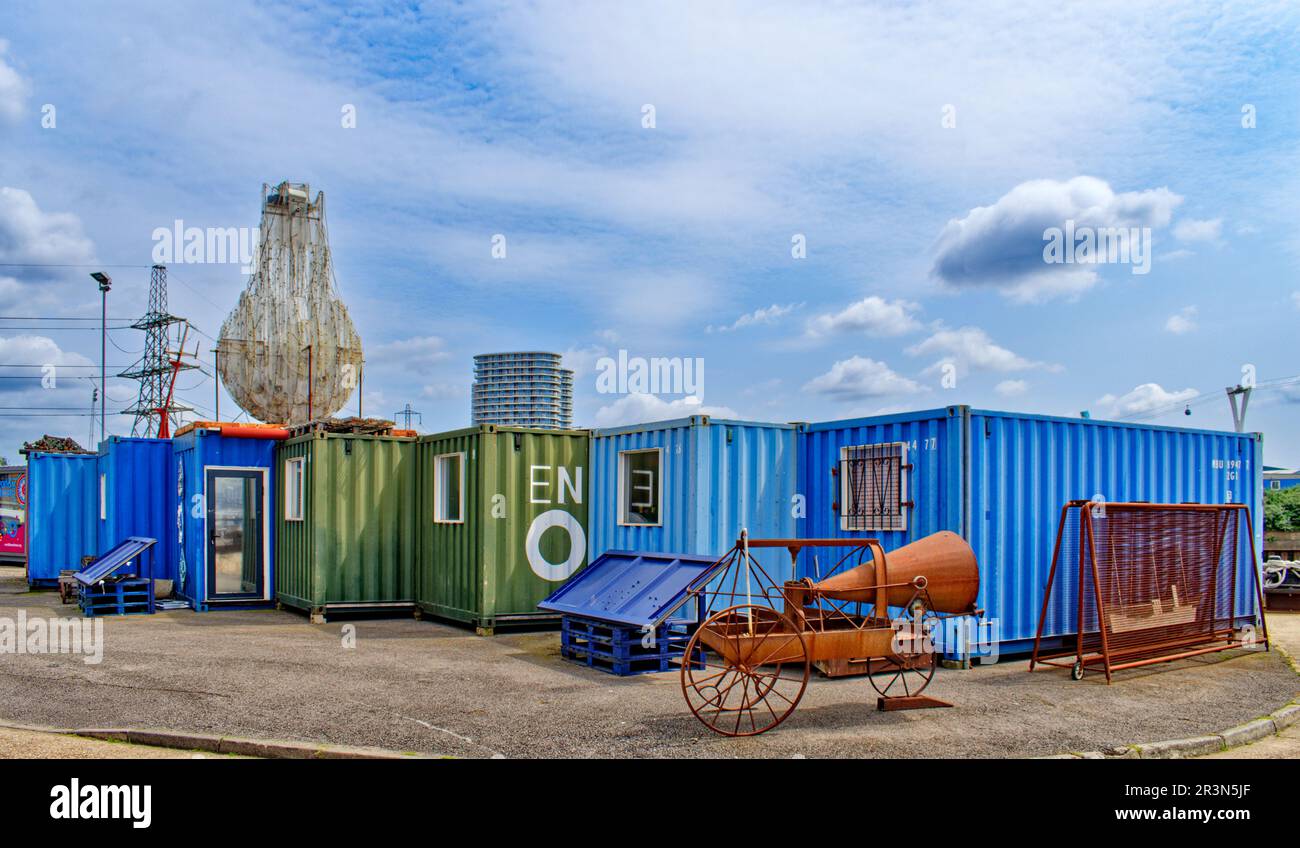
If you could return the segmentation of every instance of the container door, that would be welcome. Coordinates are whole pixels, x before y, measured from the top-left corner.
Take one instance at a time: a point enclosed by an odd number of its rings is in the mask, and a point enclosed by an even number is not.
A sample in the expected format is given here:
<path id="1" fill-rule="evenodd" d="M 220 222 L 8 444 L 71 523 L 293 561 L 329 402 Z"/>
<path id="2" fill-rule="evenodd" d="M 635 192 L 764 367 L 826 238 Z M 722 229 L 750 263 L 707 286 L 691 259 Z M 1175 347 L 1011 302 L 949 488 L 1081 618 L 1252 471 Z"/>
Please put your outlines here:
<path id="1" fill-rule="evenodd" d="M 257 470 L 208 469 L 206 475 L 207 507 L 207 601 L 264 599 L 264 554 L 265 546 L 263 504 L 264 473 Z"/>

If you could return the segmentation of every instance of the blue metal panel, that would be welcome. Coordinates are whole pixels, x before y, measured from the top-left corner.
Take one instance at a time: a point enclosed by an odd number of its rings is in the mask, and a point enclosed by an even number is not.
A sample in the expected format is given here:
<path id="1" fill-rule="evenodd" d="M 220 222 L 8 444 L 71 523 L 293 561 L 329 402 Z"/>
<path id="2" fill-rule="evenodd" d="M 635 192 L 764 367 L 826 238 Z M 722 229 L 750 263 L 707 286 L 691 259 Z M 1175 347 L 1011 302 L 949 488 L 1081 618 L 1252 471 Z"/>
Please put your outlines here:
<path id="1" fill-rule="evenodd" d="M 589 547 L 592 560 L 608 550 L 678 551 L 718 558 L 731 548 L 743 527 L 754 537 L 789 537 L 797 530 L 791 509 L 797 478 L 796 431 L 792 425 L 745 422 L 695 416 L 687 419 L 594 431 L 592 443 L 592 494 Z M 651 448 L 662 450 L 662 525 L 655 527 L 620 525 L 618 521 L 619 456 L 625 451 Z"/>
<path id="2" fill-rule="evenodd" d="M 965 536 L 964 471 L 964 449 L 965 407 L 955 406 L 939 409 L 870 418 L 805 425 L 801 428 L 799 454 L 802 493 L 806 495 L 806 518 L 800 522 L 799 535 L 806 538 L 878 538 L 888 551 L 944 529 Z M 838 506 L 841 496 L 838 471 L 842 447 L 901 442 L 907 447 L 907 497 L 914 505 L 908 509 L 906 531 L 843 531 Z M 809 563 L 801 562 L 801 576 L 813 576 Z"/>
<path id="3" fill-rule="evenodd" d="M 103 479 L 98 485 L 106 500 L 97 509 L 97 547 L 100 552 L 108 551 L 129 537 L 136 536 L 158 539 L 154 554 L 154 578 L 174 580 L 177 576 L 174 539 L 174 489 L 168 485 L 172 478 L 169 472 L 172 449 L 171 440 L 117 437 L 113 435 L 100 444 L 98 472 Z"/>
<path id="4" fill-rule="evenodd" d="M 1099 498 L 1112 502 L 1134 501 L 1216 503 L 1245 502 L 1251 509 L 1257 548 L 1262 550 L 1262 457 L 1260 436 L 1254 435 L 974 410 L 970 414 L 970 541 L 982 568 L 979 604 L 996 623 L 1004 651 L 1029 647 L 1035 635 L 1062 506 L 1069 500 Z M 1256 607 L 1253 576 L 1244 567 L 1239 573 L 1238 614 L 1253 617 Z M 1056 620 L 1070 620 L 1065 614 L 1077 601 L 1077 587 L 1058 586 L 1051 597 Z M 1249 562 L 1249 540 L 1243 532 L 1239 562 Z"/>
<path id="5" fill-rule="evenodd" d="M 686 598 L 686 588 L 697 578 L 715 564 L 716 557 L 656 552 L 608 551 L 537 606 L 542 609 L 565 614 L 641 627 L 658 626 L 681 607 Z"/>
<path id="6" fill-rule="evenodd" d="M 28 581 L 34 585 L 50 585 L 57 582 L 60 569 L 80 569 L 83 557 L 97 555 L 96 529 L 97 505 L 96 473 L 97 458 L 90 454 L 35 453 L 28 456 L 28 494 L 27 517 L 28 551 Z"/>
<path id="7" fill-rule="evenodd" d="M 173 440 L 168 489 L 173 499 L 170 514 L 170 533 L 177 552 L 177 591 L 200 611 L 207 608 L 205 469 L 211 467 L 268 469 L 265 483 L 268 492 L 274 492 L 276 470 L 274 458 L 277 440 L 227 437 L 213 430 L 191 430 Z M 264 532 L 268 534 L 269 548 L 266 562 L 269 597 L 274 597 L 274 539 L 275 515 L 268 513 L 263 516 Z"/>
<path id="8" fill-rule="evenodd" d="M 129 537 L 78 572 L 74 576 L 77 581 L 84 585 L 90 585 L 105 579 L 155 545 L 158 540 L 144 537 Z M 138 577 L 150 577 L 149 568 L 142 563 L 138 563 L 130 573 Z"/>

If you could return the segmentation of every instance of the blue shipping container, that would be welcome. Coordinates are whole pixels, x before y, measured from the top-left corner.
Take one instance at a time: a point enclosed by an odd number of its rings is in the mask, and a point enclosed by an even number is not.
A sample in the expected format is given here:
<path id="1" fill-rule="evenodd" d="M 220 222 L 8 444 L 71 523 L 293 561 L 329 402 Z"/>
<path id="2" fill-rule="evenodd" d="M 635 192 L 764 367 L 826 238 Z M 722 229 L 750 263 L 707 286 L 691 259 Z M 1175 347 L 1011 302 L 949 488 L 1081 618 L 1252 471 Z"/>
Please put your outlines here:
<path id="1" fill-rule="evenodd" d="M 132 535 L 157 539 L 152 558 L 152 578 L 176 580 L 176 566 L 172 527 L 173 501 L 168 485 L 172 442 L 167 439 L 118 437 L 113 435 L 100 444 L 98 459 L 98 476 L 97 547 L 100 552 L 108 551 Z"/>
<path id="2" fill-rule="evenodd" d="M 34 453 L 28 456 L 27 548 L 27 575 L 29 586 L 56 586 L 60 569 L 80 569 L 83 557 L 97 556 L 97 457 L 91 454 Z"/>
<path id="3" fill-rule="evenodd" d="M 173 439 L 167 491 L 171 493 L 170 532 L 177 554 L 178 593 L 197 610 L 266 605 L 274 598 L 274 517 L 272 510 L 275 477 L 274 460 L 277 440 L 224 436 L 214 430 L 195 429 Z"/>
<path id="4" fill-rule="evenodd" d="M 733 546 L 743 527 L 753 537 L 787 538 L 796 534 L 793 506 L 797 476 L 796 428 L 792 425 L 746 422 L 694 416 L 685 419 L 592 431 L 592 488 L 589 547 L 591 561 L 610 550 L 667 552 L 721 557 Z M 772 567 L 782 568 L 780 579 L 788 575 L 788 557 L 773 556 Z M 654 508 L 636 506 L 641 503 L 654 503 Z"/>
<path id="5" fill-rule="evenodd" d="M 978 604 L 997 628 L 991 633 L 1003 652 L 1021 652 L 1033 646 L 1061 509 L 1068 500 L 1101 498 L 1107 501 L 1245 503 L 1250 507 L 1257 550 L 1262 550 L 1262 436 L 1256 435 L 981 410 L 954 406 L 936 410 L 800 426 L 801 492 L 807 495 L 807 515 L 798 528 L 804 537 L 879 538 L 887 551 L 940 530 L 956 531 L 970 543 L 980 563 L 981 585 Z M 887 530 L 850 530 L 841 512 L 843 477 L 838 471 L 845 447 L 889 444 L 904 451 L 902 528 Z M 1242 568 L 1238 590 L 1238 614 L 1244 621 L 1258 614 L 1252 574 Z M 1249 562 L 1249 538 L 1241 534 L 1241 562 Z M 1053 592 L 1054 603 L 1070 604 L 1073 593 Z M 800 560 L 801 575 L 811 576 L 809 564 Z"/>

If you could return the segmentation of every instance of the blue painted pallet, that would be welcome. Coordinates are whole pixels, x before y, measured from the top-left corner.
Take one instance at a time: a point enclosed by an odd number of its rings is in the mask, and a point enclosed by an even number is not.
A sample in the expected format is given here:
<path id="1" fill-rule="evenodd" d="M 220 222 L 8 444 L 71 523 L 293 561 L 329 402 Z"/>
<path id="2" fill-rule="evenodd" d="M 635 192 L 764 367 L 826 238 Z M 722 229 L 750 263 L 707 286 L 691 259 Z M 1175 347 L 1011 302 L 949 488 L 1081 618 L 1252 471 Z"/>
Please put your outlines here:
<path id="1" fill-rule="evenodd" d="M 567 651 L 562 650 L 562 656 L 567 660 L 620 676 L 629 676 L 641 674 L 675 671 L 679 669 L 682 658 L 682 652 L 658 656 L 640 657 L 624 660 L 618 660 L 596 653 L 580 649 L 571 649 Z M 696 663 L 695 668 L 703 668 L 702 659 Z"/>
<path id="2" fill-rule="evenodd" d="M 682 622 L 664 623 L 654 629 L 654 638 L 650 645 L 644 644 L 649 632 L 641 627 L 614 623 L 574 616 L 565 616 L 562 621 L 561 634 L 561 656 L 567 659 L 622 676 L 635 674 L 668 671 L 677 668 L 692 634 L 693 625 Z"/>
<path id="3" fill-rule="evenodd" d="M 131 578 L 81 587 L 78 603 L 84 617 L 94 617 L 108 615 L 125 615 L 152 614 L 154 610 L 154 600 L 152 579 Z"/>

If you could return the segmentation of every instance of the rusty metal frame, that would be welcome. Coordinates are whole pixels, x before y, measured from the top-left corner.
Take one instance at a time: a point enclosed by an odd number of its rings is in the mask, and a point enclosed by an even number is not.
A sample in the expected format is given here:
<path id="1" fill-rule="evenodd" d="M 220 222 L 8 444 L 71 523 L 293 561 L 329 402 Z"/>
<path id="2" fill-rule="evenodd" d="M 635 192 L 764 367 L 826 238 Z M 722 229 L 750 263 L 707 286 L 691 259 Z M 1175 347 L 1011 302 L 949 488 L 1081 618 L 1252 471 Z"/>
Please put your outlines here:
<path id="1" fill-rule="evenodd" d="M 1038 665 L 1073 669 L 1077 679 L 1090 667 L 1101 667 L 1109 684 L 1113 681 L 1114 672 L 1244 647 L 1248 644 L 1237 635 L 1235 626 L 1240 553 L 1234 550 L 1232 558 L 1229 627 L 1212 627 L 1205 631 L 1113 649 L 1109 641 L 1110 611 L 1102 594 L 1093 521 L 1093 508 L 1118 509 L 1123 511 L 1214 512 L 1222 516 L 1223 522 L 1216 534 L 1219 540 L 1216 560 L 1221 561 L 1225 541 L 1233 520 L 1239 532 L 1243 521 L 1249 544 L 1259 621 L 1263 637 L 1263 650 L 1270 649 L 1252 514 L 1246 504 L 1194 504 L 1108 503 L 1101 505 L 1088 500 L 1071 500 L 1061 508 L 1051 564 L 1029 666 L 1031 673 Z M 1072 650 L 1044 652 L 1041 645 L 1052 592 L 1061 562 L 1063 537 L 1072 511 L 1078 510 L 1078 577 L 1075 646 Z M 1093 601 L 1095 605 L 1100 651 L 1085 649 L 1084 605 L 1086 576 L 1091 576 Z M 1218 575 L 1216 571 L 1213 575 L 1217 585 Z M 1060 662 L 1068 657 L 1074 662 Z"/>

